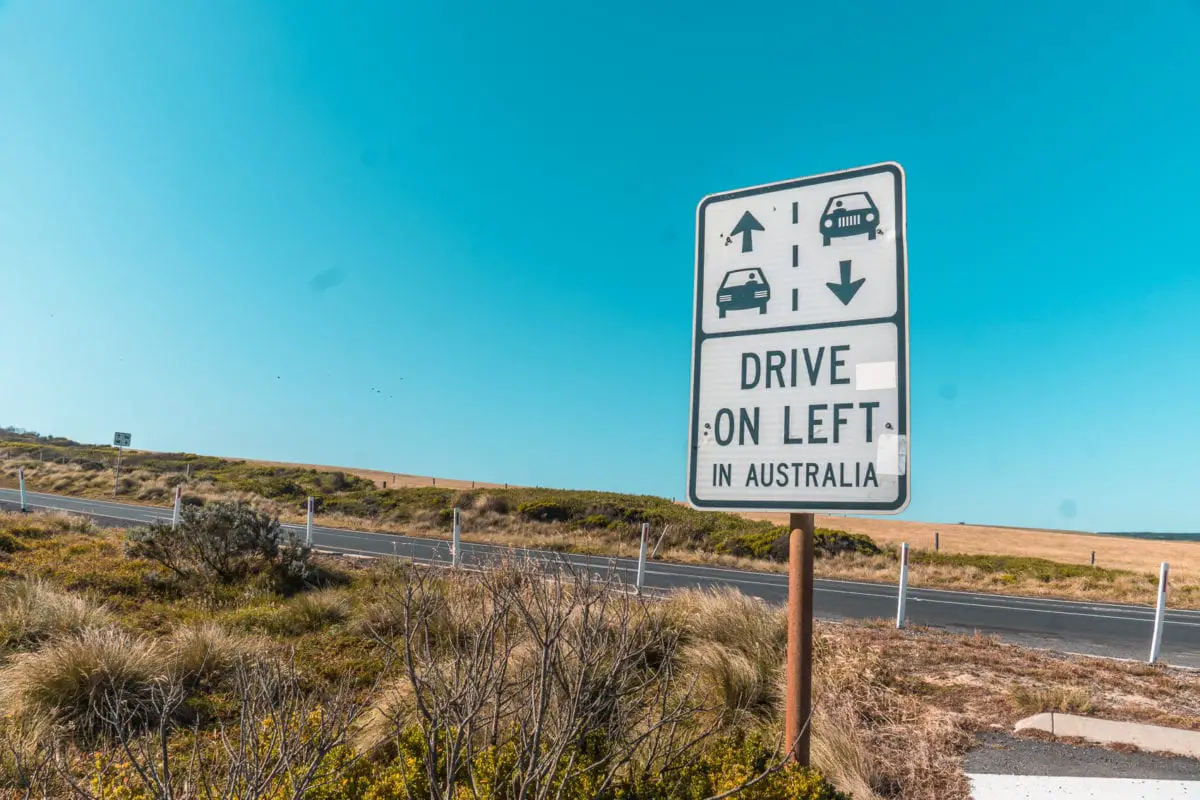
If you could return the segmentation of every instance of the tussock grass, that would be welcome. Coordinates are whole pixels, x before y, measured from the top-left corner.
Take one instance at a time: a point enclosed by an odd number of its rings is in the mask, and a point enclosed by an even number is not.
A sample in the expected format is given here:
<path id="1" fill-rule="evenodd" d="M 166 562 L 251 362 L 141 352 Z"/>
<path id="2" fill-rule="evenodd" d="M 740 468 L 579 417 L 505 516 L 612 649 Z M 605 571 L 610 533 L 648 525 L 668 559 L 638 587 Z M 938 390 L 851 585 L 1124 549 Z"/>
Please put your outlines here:
<path id="1" fill-rule="evenodd" d="M 174 630 L 165 641 L 172 671 L 178 678 L 192 684 L 211 684 L 220 680 L 239 663 L 251 661 L 263 654 L 265 648 L 257 642 L 229 631 L 218 623 L 209 621 L 184 624 Z"/>
<path id="2" fill-rule="evenodd" d="M 269 600 L 265 603 L 241 606 L 226 613 L 223 618 L 231 625 L 249 631 L 257 631 L 283 637 L 299 637 L 328 630 L 347 621 L 353 613 L 353 596 L 344 589 L 323 589 L 297 595 L 285 601 Z"/>
<path id="3" fill-rule="evenodd" d="M 166 679 L 169 664 L 164 649 L 150 639 L 113 628 L 94 628 L 75 635 L 52 641 L 35 652 L 17 654 L 0 672 L 0 706 L 17 718 L 43 720 L 58 726 L 65 726 L 85 740 L 104 732 L 113 708 L 119 703 L 134 705 L 148 702 L 154 689 Z"/>
<path id="4" fill-rule="evenodd" d="M 110 614 L 101 606 L 95 605 L 83 597 L 62 591 L 39 579 L 28 578 L 0 583 L 0 654 L 6 649 L 24 649 L 52 637 L 81 632 L 88 628 L 102 626 L 110 621 Z"/>
<path id="5" fill-rule="evenodd" d="M 772 657 L 786 647 L 786 611 L 731 588 L 698 590 L 690 589 L 672 593 L 664 602 L 664 613 L 671 623 L 686 634 L 697 639 L 716 642 L 748 654 L 760 653 L 765 656 Z"/>
<path id="6" fill-rule="evenodd" d="M 94 524 L 88 517 L 55 511 L 36 511 L 27 513 L 8 512 L 0 513 L 0 531 L 16 539 L 36 540 L 67 533 L 88 534 L 97 530 Z"/>
<path id="7" fill-rule="evenodd" d="M 770 722 L 776 713 L 781 695 L 770 674 L 764 675 L 760 665 L 740 651 L 710 641 L 686 645 L 681 653 L 681 662 L 686 672 L 696 679 L 696 686 L 705 699 L 707 707 L 724 728 L 733 728 Z"/>
<path id="8" fill-rule="evenodd" d="M 1091 691 L 1081 686 L 1036 686 L 1020 685 L 1010 689 L 1009 696 L 1014 707 L 1022 714 L 1030 715 L 1045 712 L 1053 712 L 1083 714 L 1089 713 L 1095 709 L 1095 700 Z"/>
<path id="9" fill-rule="evenodd" d="M 731 589 L 685 590 L 671 594 L 658 609 L 666 626 L 679 631 L 682 638 L 681 661 L 707 698 L 716 720 L 726 727 L 747 727 L 752 729 L 770 721 L 776 714 L 783 691 L 775 678 L 786 652 L 786 615 L 784 611 Z"/>
<path id="10" fill-rule="evenodd" d="M 346 591 L 339 589 L 325 589 L 298 595 L 290 600 L 285 607 L 283 618 L 286 634 L 295 635 L 321 630 L 344 622 L 350 617 L 352 609 L 352 598 Z"/>

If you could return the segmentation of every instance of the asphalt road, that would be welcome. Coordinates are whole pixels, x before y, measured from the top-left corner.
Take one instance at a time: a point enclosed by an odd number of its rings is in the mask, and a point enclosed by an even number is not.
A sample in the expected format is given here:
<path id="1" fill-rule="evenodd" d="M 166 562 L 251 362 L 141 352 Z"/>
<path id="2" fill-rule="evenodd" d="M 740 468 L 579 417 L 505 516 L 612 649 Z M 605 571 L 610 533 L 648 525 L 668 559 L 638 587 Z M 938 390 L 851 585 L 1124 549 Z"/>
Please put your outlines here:
<path id="1" fill-rule="evenodd" d="M 960 632 L 995 634 L 1007 642 L 1065 652 L 1145 660 L 1152 635 L 1153 609 L 1149 607 L 1017 597 L 924 589 L 909 589 L 908 622 Z M 728 585 L 775 603 L 783 603 L 787 596 L 787 578 L 781 574 L 651 561 L 646 570 L 645 588 L 655 590 Z M 403 557 L 423 561 L 449 561 L 449 541 L 313 526 L 313 543 L 317 548 L 348 554 Z M 890 585 L 818 579 L 814 592 L 815 613 L 823 619 L 846 620 L 895 617 L 897 587 Z M 124 525 L 171 519 L 170 509 L 29 492 L 28 504 L 31 509 L 55 509 L 88 515 L 103 523 Z M 491 561 L 506 554 L 606 573 L 611 569 L 632 585 L 636 572 L 636 560 L 565 554 L 463 542 L 463 561 L 466 566 Z M 1160 660 L 1173 665 L 1200 668 L 1200 611 L 1167 611 Z M 0 488 L 0 505 L 10 508 L 19 501 L 18 491 Z M 289 530 L 303 534 L 303 526 L 286 525 Z"/>
<path id="2" fill-rule="evenodd" d="M 980 736 L 979 743 L 966 757 L 963 767 L 965 772 L 974 774 L 1026 775 L 1068 777 L 1120 778 L 1127 779 L 1200 781 L 1200 760 L 1141 752 L 1120 752 L 1097 746 L 1072 744 L 1066 742 L 1014 737 L 1006 732 L 989 732 Z"/>

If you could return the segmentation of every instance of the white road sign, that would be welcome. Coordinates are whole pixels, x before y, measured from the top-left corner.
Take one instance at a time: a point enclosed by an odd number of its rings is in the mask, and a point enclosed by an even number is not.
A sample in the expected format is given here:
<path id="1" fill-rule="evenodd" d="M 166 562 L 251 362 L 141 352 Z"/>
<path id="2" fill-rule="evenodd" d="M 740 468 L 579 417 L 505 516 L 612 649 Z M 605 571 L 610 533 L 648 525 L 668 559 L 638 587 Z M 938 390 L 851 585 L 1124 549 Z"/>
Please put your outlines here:
<path id="1" fill-rule="evenodd" d="M 697 214 L 697 247 L 688 495 L 694 507 L 745 510 L 900 512 L 910 500 L 907 283 L 903 169 L 896 163 L 878 165 L 712 195 L 701 201 Z"/>
<path id="2" fill-rule="evenodd" d="M 122 447 L 129 447 L 131 443 L 131 433 L 115 432 L 114 437 L 113 446 Z"/>

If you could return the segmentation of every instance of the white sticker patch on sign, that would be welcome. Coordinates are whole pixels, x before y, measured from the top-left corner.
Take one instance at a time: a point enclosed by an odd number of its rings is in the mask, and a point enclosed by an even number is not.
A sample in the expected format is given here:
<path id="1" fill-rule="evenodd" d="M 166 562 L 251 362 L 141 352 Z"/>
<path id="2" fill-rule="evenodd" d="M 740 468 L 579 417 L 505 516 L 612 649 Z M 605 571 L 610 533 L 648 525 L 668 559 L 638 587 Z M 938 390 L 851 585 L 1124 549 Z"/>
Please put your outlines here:
<path id="1" fill-rule="evenodd" d="M 860 363 L 856 365 L 855 378 L 855 388 L 859 391 L 890 390 L 895 389 L 897 384 L 896 375 L 896 362 L 892 361 L 869 363 Z"/>
<path id="2" fill-rule="evenodd" d="M 899 476 L 906 474 L 907 451 L 907 436 L 888 433 L 879 435 L 876 462 L 877 472 L 881 475 Z"/>

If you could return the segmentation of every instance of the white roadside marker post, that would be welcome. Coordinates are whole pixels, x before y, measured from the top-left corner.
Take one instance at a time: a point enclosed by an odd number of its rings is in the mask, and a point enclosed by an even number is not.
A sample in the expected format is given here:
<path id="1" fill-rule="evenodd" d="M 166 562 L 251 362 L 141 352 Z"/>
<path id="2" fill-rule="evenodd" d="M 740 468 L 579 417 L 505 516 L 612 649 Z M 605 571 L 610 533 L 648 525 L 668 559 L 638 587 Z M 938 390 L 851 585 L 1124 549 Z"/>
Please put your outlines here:
<path id="1" fill-rule="evenodd" d="M 452 562 L 452 566 L 456 568 L 461 565 L 461 521 L 460 510 L 454 507 L 453 512 L 452 541 L 451 552 Z"/>
<path id="2" fill-rule="evenodd" d="M 906 609 L 908 574 L 908 544 L 902 542 L 900 560 L 900 572 L 898 592 L 898 603 L 896 623 L 897 629 L 903 629 L 906 619 Z"/>
<path id="3" fill-rule="evenodd" d="M 307 499 L 306 533 L 306 546 L 311 547 L 312 545 L 312 530 L 313 518 L 314 498 L 310 495 Z"/>
<path id="4" fill-rule="evenodd" d="M 19 481 L 20 509 L 22 513 L 27 512 L 27 499 L 24 472 L 23 467 L 18 468 Z"/>
<path id="5" fill-rule="evenodd" d="M 178 527 L 180 521 L 182 493 L 182 484 L 176 486 L 172 520 L 171 525 L 173 529 Z"/>
<path id="6" fill-rule="evenodd" d="M 1160 654 L 1165 612 L 1169 566 L 1168 562 L 1162 562 L 1161 566 L 1152 640 L 1148 664 L 1155 664 Z"/>
<path id="7" fill-rule="evenodd" d="M 113 493 L 114 497 L 118 495 L 119 475 L 121 463 L 121 459 L 124 447 L 118 446 L 118 454 L 115 467 L 114 476 L 114 486 Z"/>
<path id="8" fill-rule="evenodd" d="M 642 523 L 640 542 L 638 563 L 636 581 L 636 590 L 638 594 L 641 594 L 643 588 L 646 564 L 649 529 L 649 523 Z"/>

